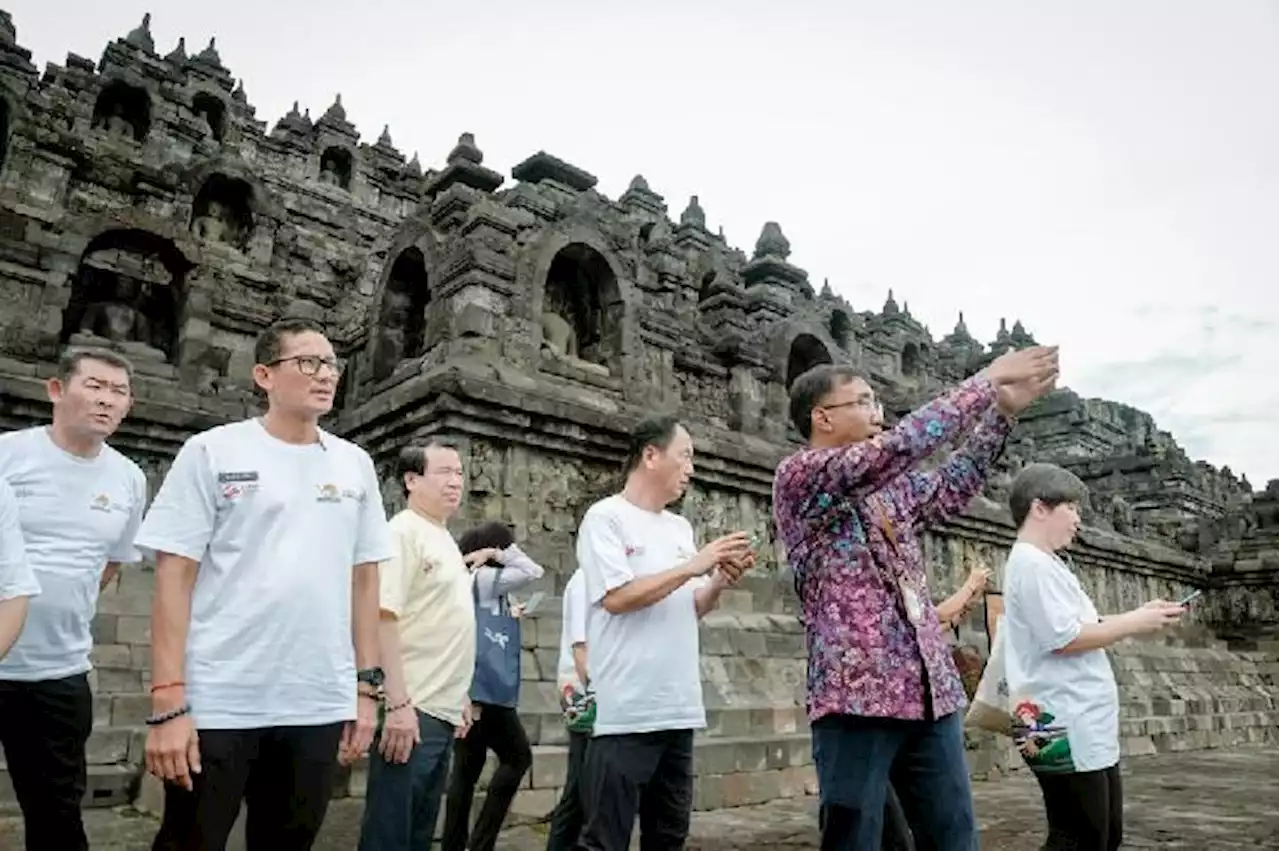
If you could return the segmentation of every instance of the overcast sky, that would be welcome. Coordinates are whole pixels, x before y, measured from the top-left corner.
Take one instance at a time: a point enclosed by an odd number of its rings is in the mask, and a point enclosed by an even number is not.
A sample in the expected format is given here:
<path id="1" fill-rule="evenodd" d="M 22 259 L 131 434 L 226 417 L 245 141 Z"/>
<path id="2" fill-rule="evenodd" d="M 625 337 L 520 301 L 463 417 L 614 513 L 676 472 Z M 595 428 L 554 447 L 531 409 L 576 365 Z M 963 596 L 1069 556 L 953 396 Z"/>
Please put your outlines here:
<path id="1" fill-rule="evenodd" d="M 674 218 L 697 193 L 712 227 L 749 252 L 765 220 L 778 220 L 816 286 L 825 278 L 858 309 L 880 309 L 888 288 L 941 338 L 962 311 L 978 339 L 993 340 L 1000 317 L 1019 318 L 1038 339 L 1061 344 L 1066 383 L 1083 395 L 1110 397 L 1144 408 L 1195 456 L 1245 473 L 1258 488 L 1280 468 L 1280 360 L 1278 356 L 1277 11 L 1268 0 L 1078 0 L 1069 4 L 1012 0 L 817 3 L 812 0 L 618 3 L 559 0 L 462 4 L 426 0 L 153 2 L 10 0 L 18 37 L 41 68 L 73 51 L 96 60 L 108 40 L 126 35 L 149 9 L 158 53 L 167 54 L 181 34 L 194 54 L 215 34 L 222 60 L 244 83 L 259 118 L 273 124 L 296 99 L 318 118 L 340 90 L 350 118 L 370 143 L 387 123 L 398 148 L 438 167 L 461 131 L 473 131 L 489 165 L 502 172 L 542 148 L 599 176 L 601 190 L 615 199 L 638 171 L 666 198 Z"/>

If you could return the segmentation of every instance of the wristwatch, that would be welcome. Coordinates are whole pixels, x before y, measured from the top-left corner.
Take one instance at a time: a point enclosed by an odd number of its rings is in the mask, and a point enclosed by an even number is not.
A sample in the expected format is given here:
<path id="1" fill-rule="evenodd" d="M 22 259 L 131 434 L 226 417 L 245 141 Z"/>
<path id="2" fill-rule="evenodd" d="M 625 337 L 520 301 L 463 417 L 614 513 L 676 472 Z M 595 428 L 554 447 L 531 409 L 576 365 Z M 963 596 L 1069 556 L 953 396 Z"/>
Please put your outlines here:
<path id="1" fill-rule="evenodd" d="M 376 691 L 381 691 L 385 681 L 385 677 L 383 669 L 379 667 L 362 669 L 357 672 L 357 683 L 371 686 Z"/>

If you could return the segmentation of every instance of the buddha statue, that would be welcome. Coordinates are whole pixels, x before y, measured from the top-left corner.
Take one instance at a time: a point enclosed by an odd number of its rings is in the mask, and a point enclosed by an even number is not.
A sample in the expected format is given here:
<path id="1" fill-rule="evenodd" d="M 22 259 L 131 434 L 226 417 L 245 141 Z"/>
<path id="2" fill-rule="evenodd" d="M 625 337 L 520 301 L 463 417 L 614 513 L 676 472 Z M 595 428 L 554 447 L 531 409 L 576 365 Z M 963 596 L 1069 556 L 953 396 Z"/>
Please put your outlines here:
<path id="1" fill-rule="evenodd" d="M 122 349 L 132 357 L 142 360 L 163 361 L 167 358 L 162 351 L 152 345 L 152 331 L 149 319 L 142 309 L 147 293 L 145 286 L 127 276 L 105 272 L 112 279 L 106 299 L 93 302 L 87 306 L 77 333 L 72 335 L 70 342 L 76 345 L 102 346 Z"/>

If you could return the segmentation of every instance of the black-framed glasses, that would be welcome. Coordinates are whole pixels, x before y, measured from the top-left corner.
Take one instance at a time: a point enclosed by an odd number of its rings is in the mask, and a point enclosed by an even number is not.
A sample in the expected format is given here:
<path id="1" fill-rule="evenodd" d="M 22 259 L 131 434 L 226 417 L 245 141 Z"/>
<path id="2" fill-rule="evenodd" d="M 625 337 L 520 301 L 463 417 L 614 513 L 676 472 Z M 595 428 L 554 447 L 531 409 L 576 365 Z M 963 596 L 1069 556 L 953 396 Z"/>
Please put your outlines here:
<path id="1" fill-rule="evenodd" d="M 296 363 L 299 370 L 303 375 L 314 376 L 318 374 L 322 366 L 326 366 L 334 376 L 340 376 L 345 368 L 339 360 L 312 355 L 298 355 L 278 359 L 264 365 L 270 367 L 276 366 L 291 361 Z"/>
<path id="2" fill-rule="evenodd" d="M 873 411 L 883 412 L 883 405 L 879 400 L 873 399 L 861 399 L 825 405 L 820 406 L 822 410 L 831 410 L 846 407 L 855 407 Z"/>

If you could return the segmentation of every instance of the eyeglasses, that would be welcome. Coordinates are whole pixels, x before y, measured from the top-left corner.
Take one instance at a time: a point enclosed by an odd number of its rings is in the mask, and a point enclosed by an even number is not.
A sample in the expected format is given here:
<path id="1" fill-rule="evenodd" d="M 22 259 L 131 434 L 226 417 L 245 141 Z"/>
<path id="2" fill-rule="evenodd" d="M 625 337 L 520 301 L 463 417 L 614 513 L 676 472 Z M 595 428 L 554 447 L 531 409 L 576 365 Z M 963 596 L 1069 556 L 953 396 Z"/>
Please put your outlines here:
<path id="1" fill-rule="evenodd" d="M 883 406 L 881 402 L 873 398 L 869 399 L 864 399 L 855 400 L 820 406 L 822 410 L 831 410 L 846 407 L 854 407 L 883 414 Z"/>
<path id="2" fill-rule="evenodd" d="M 311 355 L 298 355 L 275 360 L 264 365 L 270 367 L 276 366 L 291 361 L 296 363 L 300 372 L 304 375 L 313 376 L 318 374 L 322 366 L 326 366 L 334 376 L 340 376 L 344 368 L 342 363 L 336 359 L 332 359 Z"/>

